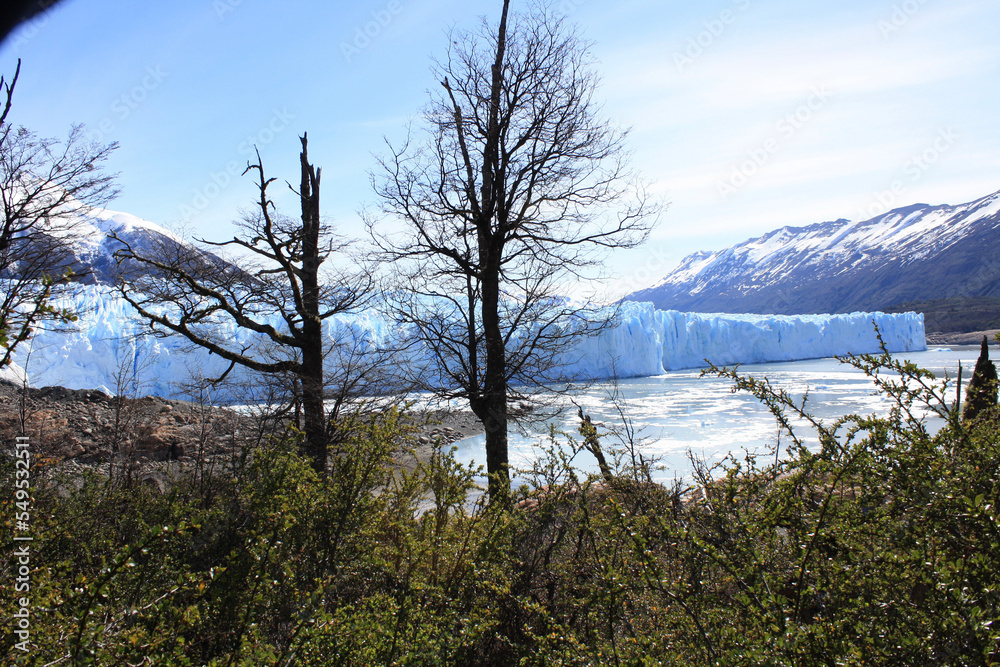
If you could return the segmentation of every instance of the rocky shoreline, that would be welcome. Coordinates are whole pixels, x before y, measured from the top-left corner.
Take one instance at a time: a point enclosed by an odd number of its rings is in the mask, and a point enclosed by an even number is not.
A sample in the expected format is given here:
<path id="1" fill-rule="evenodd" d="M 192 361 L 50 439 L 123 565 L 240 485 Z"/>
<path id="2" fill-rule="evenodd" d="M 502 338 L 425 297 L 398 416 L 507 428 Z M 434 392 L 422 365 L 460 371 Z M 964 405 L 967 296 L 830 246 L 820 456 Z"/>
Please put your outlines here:
<path id="1" fill-rule="evenodd" d="M 283 429 L 283 421 L 245 412 L 185 401 L 152 397 L 134 399 L 113 397 L 96 390 L 74 390 L 61 387 L 23 388 L 9 384 L 0 384 L 0 434 L 22 433 L 22 425 L 31 439 L 35 458 L 55 470 L 74 474 L 89 468 L 104 475 L 125 474 L 163 490 L 176 477 L 196 469 L 229 470 L 246 450 Z M 429 456 L 437 439 L 447 444 L 482 433 L 481 425 L 471 412 L 459 409 L 409 412 L 407 419 L 412 431 L 408 439 L 414 454 L 400 456 L 399 466 L 410 469 Z"/>

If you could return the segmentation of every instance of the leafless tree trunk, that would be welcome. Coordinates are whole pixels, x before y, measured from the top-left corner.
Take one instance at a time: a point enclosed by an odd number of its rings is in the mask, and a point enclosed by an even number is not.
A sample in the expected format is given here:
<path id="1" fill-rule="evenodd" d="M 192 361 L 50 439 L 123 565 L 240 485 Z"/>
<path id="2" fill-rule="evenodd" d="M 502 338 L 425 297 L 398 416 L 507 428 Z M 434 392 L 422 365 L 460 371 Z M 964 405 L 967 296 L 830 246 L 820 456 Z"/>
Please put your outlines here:
<path id="1" fill-rule="evenodd" d="M 324 319 L 365 307 L 372 292 L 373 278 L 367 270 L 340 276 L 328 282 L 321 281 L 320 266 L 333 253 L 345 249 L 346 243 L 334 243 L 323 231 L 319 211 L 320 171 L 308 162 L 306 135 L 301 138 L 300 221 L 279 216 L 266 190 L 274 179 L 266 177 L 260 158 L 246 169 L 257 173 L 259 198 L 255 211 L 243 220 L 244 235 L 214 246 L 233 246 L 260 260 L 260 264 L 252 267 L 242 258 L 239 268 L 216 261 L 205 253 L 180 244 L 164 250 L 166 256 L 146 257 L 123 241 L 125 247 L 115 255 L 119 263 L 132 262 L 145 268 L 144 276 L 118 284 L 123 297 L 146 319 L 154 331 L 162 335 L 177 334 L 229 362 L 224 378 L 236 365 L 272 376 L 291 375 L 300 384 L 305 436 L 304 451 L 317 471 L 325 471 L 330 430 L 336 420 L 336 413 L 328 415 L 324 406 Z M 218 332 L 221 319 L 258 335 L 255 343 L 242 345 L 222 338 Z M 357 373 L 373 372 L 374 358 L 370 365 L 357 368 Z M 271 324 L 268 316 L 279 315 L 280 325 Z"/>
<path id="2" fill-rule="evenodd" d="M 395 290 L 397 315 L 413 326 L 417 338 L 430 349 L 436 366 L 424 385 L 447 396 L 465 398 L 484 425 L 491 497 L 508 487 L 507 430 L 511 401 L 527 401 L 529 388 L 549 387 L 566 380 L 557 363 L 573 342 L 609 324 L 591 308 L 573 305 L 557 296 L 568 282 L 599 265 L 603 250 L 634 246 L 646 238 L 654 213 L 626 167 L 625 134 L 599 118 L 593 97 L 597 86 L 586 44 L 558 18 L 539 6 L 527 15 L 509 15 L 509 0 L 505 0 L 497 26 L 484 25 L 479 32 L 451 34 L 447 58 L 435 67 L 442 86 L 425 115 L 432 137 L 424 146 L 392 148 L 373 181 L 385 215 L 408 223 L 405 235 L 370 226 L 376 242 L 404 277 Z"/>
<path id="3" fill-rule="evenodd" d="M 26 128 L 12 126 L 8 121 L 15 87 L 20 74 L 20 62 L 10 83 L 0 76 L 0 89 L 5 98 L 0 120 L 0 203 L 3 209 L 0 221 L 0 283 L 4 287 L 0 296 L 0 368 L 10 363 L 16 346 L 29 338 L 35 326 L 46 320 L 68 322 L 75 318 L 72 313 L 53 309 L 49 302 L 54 291 L 80 277 L 72 274 L 73 244 L 79 234 L 82 215 L 92 208 L 106 205 L 117 193 L 113 175 L 101 173 L 101 166 L 118 144 L 103 145 L 87 142 L 81 126 L 74 126 L 65 142 L 41 138 Z"/>

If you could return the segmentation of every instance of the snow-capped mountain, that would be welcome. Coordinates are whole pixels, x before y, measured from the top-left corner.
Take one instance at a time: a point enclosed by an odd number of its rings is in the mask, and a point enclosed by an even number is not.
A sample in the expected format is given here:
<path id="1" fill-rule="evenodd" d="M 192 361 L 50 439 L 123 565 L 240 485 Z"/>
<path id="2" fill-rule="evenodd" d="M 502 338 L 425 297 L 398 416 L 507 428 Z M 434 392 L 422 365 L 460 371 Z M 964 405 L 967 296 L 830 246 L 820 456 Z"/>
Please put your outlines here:
<path id="1" fill-rule="evenodd" d="M 94 210 L 82 218 L 76 231 L 80 232 L 79 239 L 72 244 L 75 263 L 74 270 L 84 275 L 83 283 L 113 284 L 119 269 L 114 258 L 115 251 L 123 247 L 122 243 L 111 237 L 112 233 L 127 243 L 140 254 L 156 256 L 164 249 L 190 245 L 178 236 L 160 226 L 127 213 L 104 210 Z"/>
<path id="2" fill-rule="evenodd" d="M 626 300 L 652 302 L 657 308 L 709 312 L 775 313 L 779 314 L 834 313 L 875 310 L 906 302 L 957 297 L 1000 297 L 1000 191 L 972 202 L 956 206 L 919 204 L 894 210 L 869 220 L 854 222 L 843 219 L 800 227 L 785 227 L 714 253 L 700 252 L 686 257 L 676 269 L 652 287 L 627 295 Z"/>
<path id="3" fill-rule="evenodd" d="M 84 213 L 78 213 L 52 230 L 41 230 L 28 241 L 46 247 L 50 265 L 46 270 L 57 275 L 69 267 L 78 277 L 75 282 L 87 284 L 113 285 L 120 271 L 144 270 L 127 263 L 120 268 L 114 256 L 116 251 L 124 247 L 122 241 L 128 244 L 141 256 L 153 258 L 176 255 L 180 249 L 186 254 L 198 257 L 203 261 L 215 264 L 225 264 L 224 260 L 213 254 L 199 249 L 165 228 L 130 214 L 103 209 L 89 209 Z M 10 269 L 16 272 L 18 268 L 16 261 Z M 111 237 L 113 233 L 120 241 Z"/>

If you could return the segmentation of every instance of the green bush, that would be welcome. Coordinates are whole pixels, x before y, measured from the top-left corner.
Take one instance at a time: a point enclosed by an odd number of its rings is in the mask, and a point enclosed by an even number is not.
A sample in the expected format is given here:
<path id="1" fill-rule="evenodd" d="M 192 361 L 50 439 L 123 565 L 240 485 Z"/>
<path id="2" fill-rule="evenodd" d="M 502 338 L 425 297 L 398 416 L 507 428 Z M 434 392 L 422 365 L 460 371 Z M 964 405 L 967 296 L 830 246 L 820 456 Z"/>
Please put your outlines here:
<path id="1" fill-rule="evenodd" d="M 74 493 L 38 487 L 33 500 L 32 650 L 24 654 L 7 635 L 1 644 L 10 664 L 315 665 L 984 665 L 1000 660 L 1000 525 L 997 520 L 1000 426 L 996 409 L 968 422 L 947 401 L 946 383 L 884 354 L 848 360 L 869 374 L 890 405 L 887 415 L 852 415 L 823 423 L 770 382 L 713 369 L 762 400 L 785 428 L 783 452 L 735 456 L 712 468 L 695 460 L 693 484 L 666 487 L 652 482 L 650 464 L 582 419 L 579 438 L 552 433 L 542 458 L 509 503 L 487 504 L 476 486 L 479 472 L 462 466 L 442 447 L 410 473 L 391 465 L 405 436 L 397 413 L 349 425 L 353 436 L 332 457 L 331 473 L 322 479 L 297 455 L 294 436 L 255 450 L 235 476 L 179 485 L 163 496 L 144 486 L 122 489 L 91 475 Z M 606 452 L 601 475 L 579 474 L 575 457 Z M 11 508 L 14 468 L 2 467 L 5 509 Z M 943 417 L 945 426 L 933 434 L 926 424 L 929 413 Z M 809 446 L 793 425 L 805 424 L 815 438 Z M 4 511 L 4 534 L 13 535 L 13 511 Z"/>

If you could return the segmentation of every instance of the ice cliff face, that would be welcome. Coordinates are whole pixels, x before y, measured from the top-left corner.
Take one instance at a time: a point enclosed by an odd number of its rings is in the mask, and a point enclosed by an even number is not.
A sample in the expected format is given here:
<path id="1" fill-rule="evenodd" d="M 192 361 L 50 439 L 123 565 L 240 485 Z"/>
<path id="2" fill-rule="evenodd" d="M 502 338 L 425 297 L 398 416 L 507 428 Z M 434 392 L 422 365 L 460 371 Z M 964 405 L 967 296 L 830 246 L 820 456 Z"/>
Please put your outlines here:
<path id="1" fill-rule="evenodd" d="M 41 327 L 30 341 L 19 348 L 15 360 L 34 386 L 60 385 L 76 389 L 101 389 L 109 393 L 124 392 L 165 396 L 184 396 L 179 383 L 202 377 L 215 377 L 225 371 L 228 363 L 199 349 L 192 349 L 181 337 L 151 338 L 129 305 L 108 285 L 118 269 L 112 255 L 121 244 L 108 236 L 113 233 L 143 253 L 187 243 L 159 226 L 124 213 L 93 211 L 80 221 L 72 247 L 74 259 L 90 284 L 79 284 L 51 304 L 78 314 L 80 320 L 71 328 Z M 580 341 L 561 356 L 565 375 L 582 379 L 647 376 L 671 370 L 705 366 L 705 358 L 718 365 L 778 361 L 878 351 L 873 320 L 877 323 L 890 351 L 925 350 L 922 316 L 854 313 L 847 315 L 800 316 L 720 315 L 658 310 L 650 303 L 622 303 L 617 324 L 599 336 Z M 404 332 L 374 311 L 332 317 L 325 323 L 327 339 L 361 354 L 399 340 Z M 877 242 L 876 225 L 860 226 L 846 226 L 834 244 L 817 226 L 798 247 L 836 246 L 852 234 L 870 244 Z M 894 212 L 898 230 L 934 227 L 924 214 Z M 697 278 L 719 262 L 720 253 L 692 257 L 686 273 Z M 231 325 L 221 325 L 218 334 L 228 341 L 246 346 L 256 343 L 249 334 Z M 970 225 L 1000 207 L 1000 196 L 965 210 Z M 772 239 L 754 250 L 725 251 L 745 264 L 766 258 L 765 246 L 781 243 Z M 430 357 L 418 348 L 394 359 L 393 364 L 425 365 Z M 0 379 L 18 380 L 18 367 L 0 373 Z M 201 253 L 206 262 L 224 261 L 209 253 Z M 280 329 L 284 323 L 276 314 L 269 323 Z M 760 275 L 780 278 L 774 271 Z M 925 238 L 926 247 L 938 247 Z M 327 363 L 337 364 L 336 354 Z"/>
<path id="2" fill-rule="evenodd" d="M 594 338 L 582 340 L 562 357 L 566 372 L 573 377 L 595 379 L 657 375 L 670 370 L 705 366 L 705 358 L 716 364 L 768 362 L 878 351 L 873 319 L 877 324 L 890 351 L 925 350 L 923 316 L 910 313 L 897 315 L 855 313 L 847 315 L 797 316 L 724 315 L 661 311 L 646 303 L 623 303 L 617 325 Z M 219 375 L 227 366 L 221 359 L 199 350 L 190 350 L 180 338 L 154 338 L 138 336 L 144 329 L 127 304 L 107 288 L 98 286 L 78 286 L 73 294 L 60 298 L 55 305 L 73 310 L 81 316 L 73 331 L 41 330 L 16 356 L 17 363 L 26 370 L 32 386 L 59 385 L 77 389 L 101 389 L 109 393 L 124 391 L 170 397 L 183 395 L 178 383 L 193 377 Z M 356 344 L 357 349 L 373 349 L 400 336 L 399 329 L 373 311 L 335 317 L 326 323 L 328 339 Z M 231 341 L 250 342 L 247 332 L 231 328 L 219 332 Z"/>
<path id="3" fill-rule="evenodd" d="M 618 326 L 598 337 L 581 342 L 567 360 L 577 368 L 576 375 L 596 378 L 651 376 L 672 370 L 704 367 L 707 360 L 717 365 L 749 364 L 878 352 L 879 347 L 876 324 L 890 352 L 920 351 L 926 349 L 923 316 L 915 313 L 892 315 L 881 313 L 856 313 L 837 315 L 806 315 L 790 316 L 688 313 L 658 310 L 648 303 L 625 303 L 622 307 Z"/>
<path id="4" fill-rule="evenodd" d="M 153 337 L 129 304 L 110 287 L 80 284 L 71 293 L 52 300 L 52 305 L 77 313 L 79 320 L 72 325 L 48 326 L 39 329 L 29 341 L 18 348 L 14 360 L 26 373 L 32 386 L 58 385 L 76 389 L 99 389 L 110 394 L 125 393 L 184 398 L 182 384 L 201 378 L 219 377 L 227 368 L 229 363 L 192 345 L 179 336 Z M 384 321 L 372 313 L 333 316 L 326 323 L 326 335 L 332 341 L 354 344 L 359 353 L 384 345 L 390 332 Z M 263 341 L 230 323 L 218 325 L 217 335 L 233 344 L 258 345 Z M 276 314 L 267 323 L 278 328 L 284 327 L 282 319 Z"/>
<path id="5" fill-rule="evenodd" d="M 899 303 L 954 297 L 1000 297 L 1000 262 L 995 251 L 1000 232 L 1000 191 L 981 199 L 958 206 L 931 206 L 920 204 L 895 210 L 868 220 L 853 222 L 844 219 L 801 227 L 785 227 L 714 253 L 697 253 L 685 258 L 674 271 L 650 288 L 628 295 L 627 300 L 652 302 L 657 308 L 707 312 L 798 313 L 838 313 L 886 308 Z"/>

